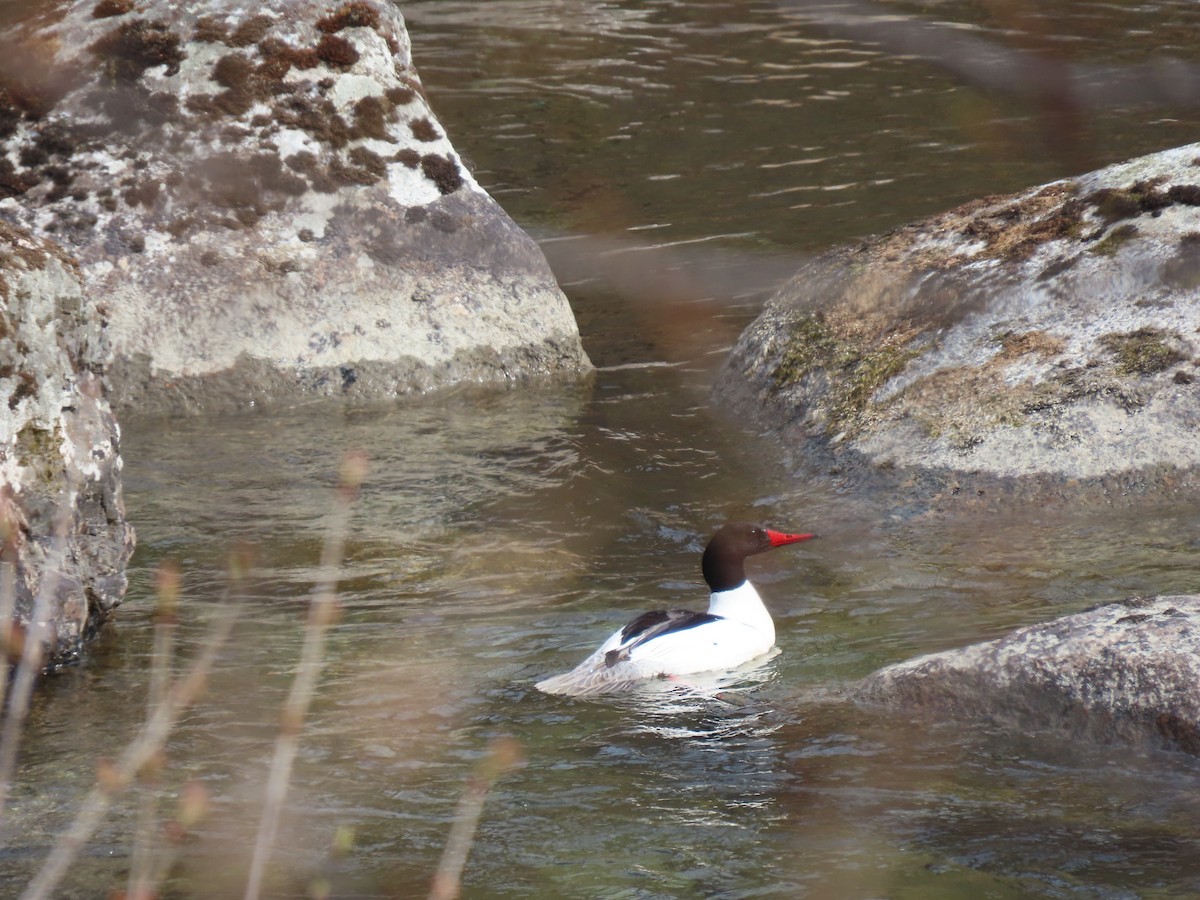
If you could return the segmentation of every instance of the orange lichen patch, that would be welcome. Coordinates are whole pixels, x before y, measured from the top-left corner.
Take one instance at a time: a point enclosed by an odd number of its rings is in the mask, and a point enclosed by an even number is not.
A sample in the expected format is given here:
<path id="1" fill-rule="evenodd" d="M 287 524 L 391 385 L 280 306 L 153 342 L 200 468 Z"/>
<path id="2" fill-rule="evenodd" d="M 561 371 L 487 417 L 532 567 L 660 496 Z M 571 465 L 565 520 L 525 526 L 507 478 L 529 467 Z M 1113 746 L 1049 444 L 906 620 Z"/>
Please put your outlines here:
<path id="1" fill-rule="evenodd" d="M 1086 205 L 1073 195 L 1069 184 L 1058 184 L 1049 186 L 1033 195 L 999 207 L 993 207 L 969 219 L 961 231 L 964 237 L 985 241 L 983 256 L 1010 260 L 1027 258 L 1042 244 L 1054 240 L 1081 236 Z M 969 214 L 970 207 L 960 210 Z"/>
<path id="2" fill-rule="evenodd" d="M 436 185 L 440 193 L 444 195 L 452 193 L 462 186 L 463 182 L 462 174 L 456 161 L 451 158 L 435 154 L 428 154 L 421 157 L 421 168 L 424 175 Z"/>
<path id="3" fill-rule="evenodd" d="M 368 3 L 362 2 L 351 2 L 345 4 L 332 13 L 317 21 L 316 27 L 323 32 L 332 34 L 349 27 L 363 27 L 378 29 L 380 22 L 379 15 L 376 9 Z"/>
<path id="4" fill-rule="evenodd" d="M 133 0 L 100 0 L 93 9 L 93 17 L 97 19 L 120 16 L 130 12 L 134 9 L 134 4 Z"/>
<path id="5" fill-rule="evenodd" d="M 247 47 L 261 41 L 276 21 L 273 17 L 263 14 L 257 14 L 240 23 L 230 34 L 227 43 L 233 47 Z"/>
<path id="6" fill-rule="evenodd" d="M 318 58 L 333 68 L 348 69 L 354 65 L 360 58 L 359 53 L 349 41 L 336 35 L 326 34 L 321 37 L 314 50 Z"/>
<path id="7" fill-rule="evenodd" d="M 1036 354 L 1043 358 L 1052 358 L 1059 355 L 1065 350 L 1066 344 L 1064 339 L 1040 330 L 1036 330 L 1018 334 L 1011 332 L 1007 332 L 996 339 L 1002 348 L 994 359 L 1006 363 L 1030 354 Z"/>
<path id="8" fill-rule="evenodd" d="M 138 19 L 125 22 L 94 41 L 89 48 L 110 77 L 115 81 L 128 83 L 137 80 L 146 69 L 161 65 L 166 67 L 166 75 L 176 74 L 185 55 L 181 48 L 180 35 L 170 30 L 166 22 Z"/>

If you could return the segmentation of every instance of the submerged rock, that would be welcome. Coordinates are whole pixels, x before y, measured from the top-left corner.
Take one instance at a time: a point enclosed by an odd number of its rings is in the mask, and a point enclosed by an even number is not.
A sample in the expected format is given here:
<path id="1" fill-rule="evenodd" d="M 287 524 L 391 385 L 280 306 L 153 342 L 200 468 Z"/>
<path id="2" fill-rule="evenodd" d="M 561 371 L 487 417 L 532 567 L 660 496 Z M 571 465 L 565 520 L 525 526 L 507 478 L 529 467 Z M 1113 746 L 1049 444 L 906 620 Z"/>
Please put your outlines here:
<path id="1" fill-rule="evenodd" d="M 86 639 L 122 600 L 126 586 L 125 567 L 134 546 L 134 531 L 126 521 L 122 496 L 119 433 L 97 373 L 109 354 L 104 331 L 104 310 L 85 299 L 78 267 L 55 245 L 0 223 L 0 532 L 3 538 L 3 563 L 0 567 L 0 618 L 14 620 L 27 634 L 33 620 L 45 624 L 46 664 L 53 666 L 73 661 Z"/>
<path id="2" fill-rule="evenodd" d="M 1061 730 L 1091 741 L 1148 744 L 1200 755 L 1200 594 L 1130 599 L 1020 630 L 998 640 L 922 657 L 882 669 L 865 679 L 853 692 L 860 702 L 921 709 L 943 716 L 982 717 L 1033 730 Z"/>
<path id="3" fill-rule="evenodd" d="M 249 4 L 234 0 L 142 5 L 120 0 L 61 3 L 8 30 L 0 71 L 0 214 L 60 243 L 79 260 L 88 290 L 110 308 L 113 402 L 141 409 L 248 406 L 261 399 L 303 392 L 373 398 L 463 381 L 493 381 L 588 368 L 572 313 L 537 246 L 476 183 L 431 111 L 412 63 L 405 22 L 392 4 L 373 0 L 338 3 L 286 0 Z"/>
<path id="4" fill-rule="evenodd" d="M 1200 468 L 1200 191 L 1200 144 L 1163 152 L 1016 195 L 984 199 L 815 260 L 783 287 L 736 344 L 719 382 L 722 394 L 751 401 L 790 443 L 833 464 L 869 472 L 976 473 L 996 479 L 1084 481 L 1131 473 L 1176 473 Z"/>

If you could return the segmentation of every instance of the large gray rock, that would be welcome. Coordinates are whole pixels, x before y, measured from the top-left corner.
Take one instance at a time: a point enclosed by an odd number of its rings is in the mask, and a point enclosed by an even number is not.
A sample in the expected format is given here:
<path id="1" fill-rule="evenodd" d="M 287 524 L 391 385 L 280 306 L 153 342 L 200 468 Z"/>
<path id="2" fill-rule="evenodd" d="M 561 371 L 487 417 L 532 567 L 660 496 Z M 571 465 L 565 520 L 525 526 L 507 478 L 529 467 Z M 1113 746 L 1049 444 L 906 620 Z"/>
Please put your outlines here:
<path id="1" fill-rule="evenodd" d="M 11 615 L 27 631 L 39 607 L 38 621 L 46 625 L 47 664 L 53 666 L 74 660 L 83 643 L 121 601 L 126 587 L 125 567 L 134 545 L 134 532 L 126 521 L 122 496 L 119 434 L 98 374 L 109 353 L 104 334 L 104 310 L 85 299 L 77 265 L 56 246 L 0 222 L 0 530 L 5 544 L 0 574 L 0 615 Z"/>
<path id="2" fill-rule="evenodd" d="M 1200 756 L 1200 594 L 1131 599 L 1019 630 L 999 640 L 921 657 L 882 669 L 865 679 L 853 692 L 861 702 L 926 710 L 938 716 L 981 717 L 1035 730 L 1057 730 L 1099 742 L 1117 741 L 1177 749 Z"/>
<path id="3" fill-rule="evenodd" d="M 977 473 L 1000 479 L 1096 480 L 1123 473 L 1194 471 L 1200 463 L 1200 333 L 1200 144 L 1171 150 L 1016 195 L 986 198 L 856 246 L 834 251 L 802 269 L 772 300 L 739 340 L 722 375 L 720 390 L 737 401 L 746 397 L 797 446 L 870 471 Z"/>
<path id="4" fill-rule="evenodd" d="M 135 4 L 130 0 L 70 2 L 12 28 L 5 36 L 4 90 L 0 92 L 0 214 L 60 243 L 79 260 L 89 292 L 106 300 L 115 359 L 111 371 L 114 403 L 143 409 L 241 406 L 298 392 L 379 397 L 466 380 L 493 381 L 588 368 L 573 316 L 538 247 L 475 182 L 430 110 L 411 60 L 409 39 L 400 12 L 381 0 L 348 2 L 205 0 L 192 3 Z"/>

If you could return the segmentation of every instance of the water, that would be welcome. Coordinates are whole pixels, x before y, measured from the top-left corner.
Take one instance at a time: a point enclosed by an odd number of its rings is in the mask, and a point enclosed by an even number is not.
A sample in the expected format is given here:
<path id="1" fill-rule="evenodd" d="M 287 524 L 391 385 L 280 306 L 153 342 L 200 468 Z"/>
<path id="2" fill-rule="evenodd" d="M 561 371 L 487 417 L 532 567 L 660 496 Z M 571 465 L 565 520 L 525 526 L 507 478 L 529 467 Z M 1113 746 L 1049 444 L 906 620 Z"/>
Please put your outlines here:
<path id="1" fill-rule="evenodd" d="M 845 686 L 884 663 L 981 639 L 1130 593 L 1195 591 L 1200 560 L 1200 512 L 1167 497 L 1019 506 L 999 498 L 943 496 L 921 508 L 843 491 L 821 477 L 794 478 L 779 446 L 707 406 L 712 371 L 773 278 L 809 254 L 976 196 L 1021 187 L 1196 137 L 1184 113 L 1150 108 L 1089 112 L 1067 136 L 1047 133 L 1039 108 L 960 85 L 931 64 L 805 26 L 770 3 L 517 2 L 408 4 L 417 61 L 436 109 L 481 179 L 560 264 L 598 372 L 584 382 L 495 393 L 466 390 L 394 407 L 349 411 L 322 404 L 243 417 L 126 423 L 127 505 L 140 534 L 127 603 L 86 664 L 46 682 L 35 700 L 10 809 L 0 829 L 0 893 L 15 894 L 72 816 L 100 758 L 117 754 L 140 720 L 148 681 L 155 569 L 176 560 L 185 574 L 178 654 L 193 657 L 226 589 L 230 549 L 251 543 L 256 565 L 240 590 L 245 611 L 203 697 L 173 734 L 157 785 L 167 816 L 181 784 L 202 783 L 212 809 L 178 850 L 167 893 L 180 897 L 240 896 L 279 715 L 299 651 L 305 603 L 316 575 L 338 454 L 364 448 L 373 463 L 349 532 L 342 619 L 329 641 L 326 671 L 304 735 L 269 887 L 275 896 L 423 896 L 466 781 L 495 737 L 515 736 L 529 762 L 489 798 L 466 872 L 467 897 L 745 898 L 1174 897 L 1200 894 L 1200 767 L 1183 755 L 1086 746 L 1066 737 L 860 710 L 840 699 Z M 754 578 L 775 615 L 781 651 L 722 703 L 679 692 L 588 702 L 538 695 L 533 681 L 571 666 L 616 626 L 649 606 L 703 605 L 697 560 L 708 532 L 730 517 L 823 536 L 750 561 Z M 1199 12 L 1189 3 L 974 6 L 934 2 L 892 6 L 1015 45 L 1037 40 L 1076 62 L 1143 63 L 1151 52 L 1194 57 Z M 61 896 L 101 897 L 124 884 L 134 812 L 122 801 L 75 867 Z"/>

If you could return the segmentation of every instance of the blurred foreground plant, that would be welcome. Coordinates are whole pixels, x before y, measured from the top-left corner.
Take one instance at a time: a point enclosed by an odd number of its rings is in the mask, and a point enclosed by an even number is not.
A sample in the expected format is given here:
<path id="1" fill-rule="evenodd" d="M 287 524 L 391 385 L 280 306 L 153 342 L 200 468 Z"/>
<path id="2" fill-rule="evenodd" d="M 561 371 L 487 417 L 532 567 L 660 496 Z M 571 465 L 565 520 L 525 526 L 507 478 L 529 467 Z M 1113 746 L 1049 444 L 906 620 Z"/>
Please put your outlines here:
<path id="1" fill-rule="evenodd" d="M 1 657 L 17 661 L 8 696 L 0 693 L 0 703 L 6 702 L 3 725 L 0 729 L 0 816 L 3 816 L 33 687 L 42 669 L 46 648 L 49 641 L 49 619 L 52 600 L 57 590 L 66 550 L 66 535 L 71 523 L 70 491 L 64 491 L 62 503 L 56 516 L 44 573 L 35 596 L 27 630 L 22 630 L 15 620 L 15 550 L 10 549 L 14 539 L 15 521 L 6 514 L 2 518 L 4 552 L 3 575 L 0 579 L 0 612 L 3 616 Z M 8 679 L 0 679 L 6 687 Z"/>
<path id="2" fill-rule="evenodd" d="M 203 692 L 220 649 L 226 643 L 241 612 L 241 585 L 251 563 L 245 551 L 232 554 L 229 585 L 210 631 L 187 670 L 171 680 L 180 572 L 169 562 L 159 570 L 147 718 L 140 730 L 117 759 L 99 762 L 95 785 L 83 802 L 70 827 L 61 833 L 39 872 L 22 895 L 23 900 L 50 897 L 103 818 L 113 801 L 139 778 L 153 781 L 163 766 L 165 742 L 182 714 Z M 323 665 L 325 633 L 337 617 L 337 583 L 351 509 L 366 472 L 366 460 L 362 454 L 350 454 L 343 460 L 321 561 L 321 575 L 309 610 L 304 643 L 296 678 L 286 702 L 245 896 L 258 897 L 267 858 L 272 848 L 303 723 Z M 207 811 L 208 795 L 198 783 L 183 788 L 176 814 L 164 830 L 156 827 L 157 811 L 151 790 L 139 805 L 130 872 L 125 894 L 126 900 L 151 900 L 167 876 L 183 834 Z M 37 634 L 19 635 L 8 625 L 2 634 L 5 652 L 19 659 L 7 716 L 0 737 L 0 810 L 13 767 L 30 694 L 40 668 L 42 642 Z M 6 565 L 0 572 L 0 610 L 12 604 Z"/>
<path id="3" fill-rule="evenodd" d="M 129 875 L 123 900 L 152 900 L 159 895 L 185 835 L 208 812 L 208 792 L 197 782 L 183 786 L 175 813 L 162 825 L 155 795 L 158 778 L 165 764 L 165 744 L 184 711 L 202 695 L 219 652 L 231 635 L 242 611 L 243 582 L 252 564 L 247 550 L 232 553 L 228 585 L 212 626 L 186 671 L 173 677 L 181 573 L 173 563 L 163 563 L 158 573 L 146 721 L 118 758 L 98 763 L 95 783 L 67 829 L 61 833 L 42 867 L 21 896 L 25 900 L 51 897 L 114 801 L 139 779 L 147 787 L 138 804 Z M 367 460 L 357 452 L 343 458 L 323 547 L 319 575 L 308 611 L 302 648 L 294 680 L 284 705 L 244 895 L 249 900 L 260 897 L 269 858 L 273 850 L 302 730 L 324 665 L 326 636 L 339 614 L 338 584 L 351 511 L 367 472 Z M 462 874 L 487 797 L 497 780 L 523 763 L 520 745 L 510 737 L 494 740 L 470 777 L 459 801 L 444 852 L 432 881 L 431 898 L 441 900 L 460 896 Z M 0 626 L 4 652 L 18 664 L 0 745 L 0 813 L 34 682 L 39 671 L 42 641 L 32 628 L 25 636 L 8 625 Z M 0 563 L 0 613 L 12 605 L 8 567 Z M 338 843 L 348 849 L 352 831 L 342 828 Z"/>
<path id="4" fill-rule="evenodd" d="M 299 738 L 324 662 L 325 639 L 328 629 L 337 619 L 339 612 L 337 589 L 351 507 L 366 476 L 367 460 L 362 453 L 351 453 L 343 459 L 339 474 L 339 482 L 322 554 L 320 578 L 309 611 L 299 665 L 282 713 L 280 730 L 271 767 L 264 807 L 244 896 L 249 900 L 259 897 L 266 865 L 277 835 L 279 820 L 299 745 Z"/>
<path id="5" fill-rule="evenodd" d="M 502 737 L 492 741 L 485 756 L 471 776 L 459 801 L 449 836 L 431 886 L 430 900 L 453 900 L 460 895 L 462 874 L 478 825 L 485 800 L 498 779 L 522 765 L 524 761 L 520 745 L 513 737 Z"/>
<path id="6" fill-rule="evenodd" d="M 219 613 L 197 655 L 187 670 L 165 688 L 169 676 L 164 672 L 152 675 L 152 682 L 158 681 L 165 689 L 162 696 L 135 737 L 116 760 L 105 760 L 98 765 L 96 784 L 83 802 L 71 826 L 61 834 L 41 870 L 22 895 L 23 900 L 50 897 L 73 861 L 94 832 L 114 799 L 127 789 L 134 780 L 161 756 L 167 738 L 183 712 L 202 694 L 219 651 L 228 638 L 238 617 L 241 604 L 232 600 L 233 586 L 240 586 L 245 570 L 244 560 L 235 553 L 231 567 L 231 586 L 219 608 Z M 174 595 L 163 588 L 170 578 L 160 578 L 159 612 L 174 605 Z M 152 666 L 158 669 L 169 664 L 169 657 L 165 654 L 154 658 Z M 170 614 L 161 614 L 156 629 L 160 631 L 169 627 Z"/>

